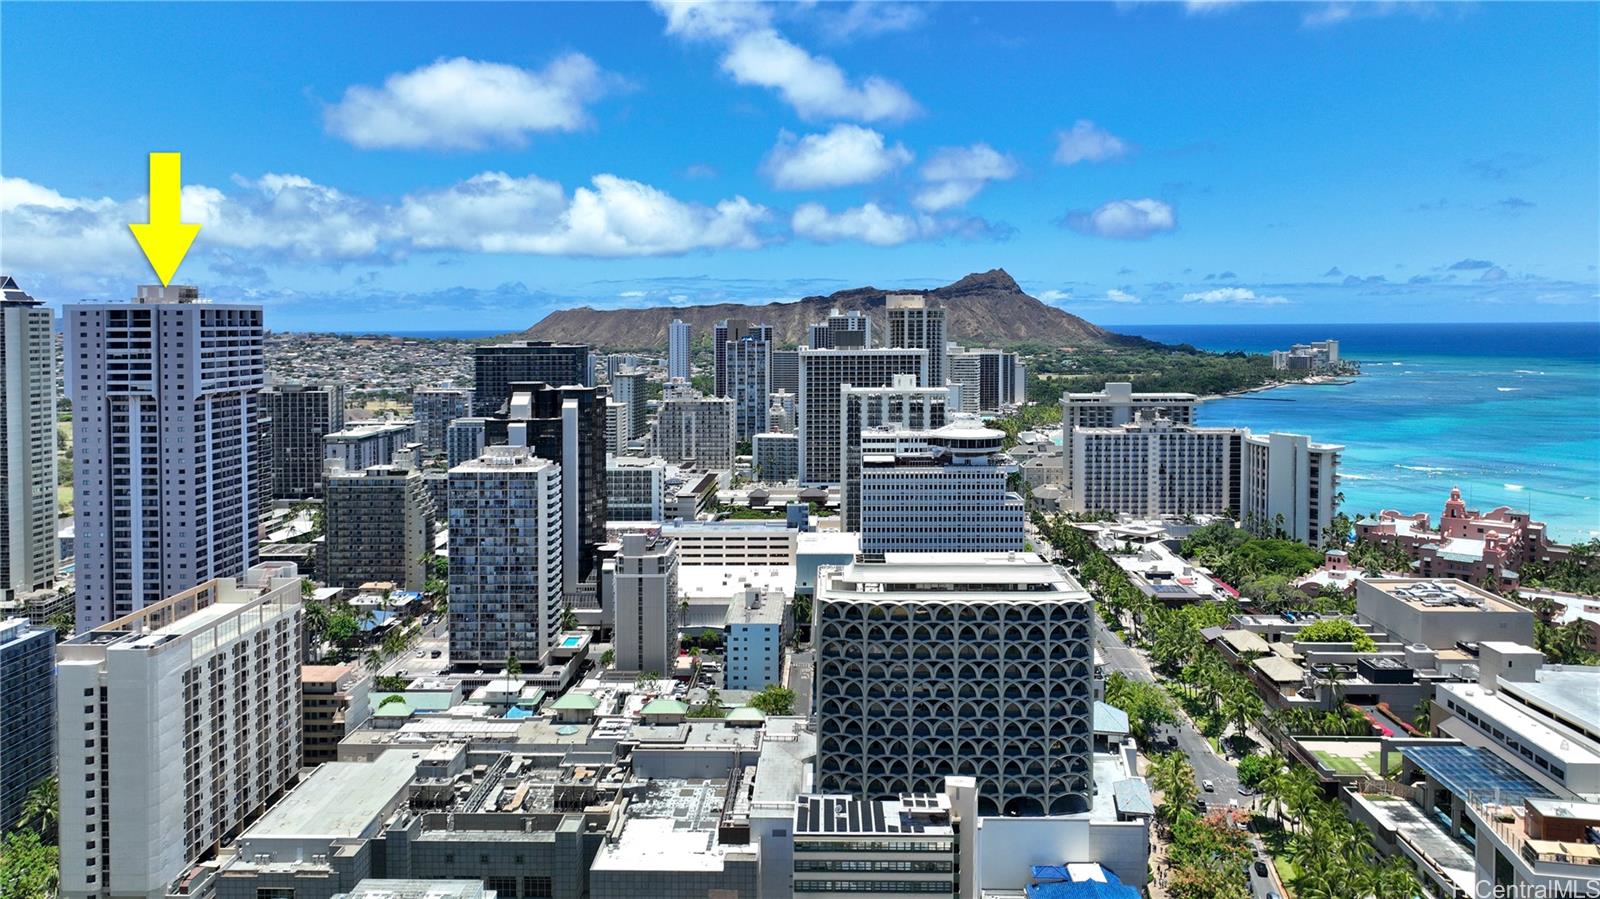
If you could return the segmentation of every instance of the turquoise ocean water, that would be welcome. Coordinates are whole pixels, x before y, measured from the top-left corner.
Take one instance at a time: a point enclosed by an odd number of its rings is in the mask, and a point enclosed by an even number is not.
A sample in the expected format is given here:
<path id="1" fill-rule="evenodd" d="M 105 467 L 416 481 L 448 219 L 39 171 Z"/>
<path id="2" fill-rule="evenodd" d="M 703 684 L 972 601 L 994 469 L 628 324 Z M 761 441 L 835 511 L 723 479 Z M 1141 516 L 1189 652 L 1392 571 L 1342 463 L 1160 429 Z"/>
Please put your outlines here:
<path id="1" fill-rule="evenodd" d="M 1256 431 L 1290 431 L 1346 446 L 1341 465 L 1343 508 L 1350 515 L 1390 508 L 1438 516 L 1451 486 L 1459 486 L 1472 509 L 1509 505 L 1548 523 L 1555 538 L 1568 542 L 1600 535 L 1600 323 L 1571 324 L 1327 325 L 1123 325 L 1113 329 L 1166 342 L 1186 342 L 1207 350 L 1260 352 L 1327 337 L 1340 339 L 1342 356 L 1362 362 L 1363 374 L 1348 385 L 1298 385 L 1206 402 L 1197 416 L 1202 425 L 1246 426 Z"/>

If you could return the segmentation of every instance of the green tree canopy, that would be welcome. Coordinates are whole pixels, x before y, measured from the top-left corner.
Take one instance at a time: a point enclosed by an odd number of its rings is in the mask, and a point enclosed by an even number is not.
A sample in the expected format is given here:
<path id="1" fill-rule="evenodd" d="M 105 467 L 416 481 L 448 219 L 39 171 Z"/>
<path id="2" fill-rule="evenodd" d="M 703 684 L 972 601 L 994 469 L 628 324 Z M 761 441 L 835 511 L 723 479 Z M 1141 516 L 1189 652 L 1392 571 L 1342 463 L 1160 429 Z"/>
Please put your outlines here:
<path id="1" fill-rule="evenodd" d="M 1356 652 L 1370 652 L 1376 649 L 1375 641 L 1351 621 L 1344 619 L 1325 619 L 1316 622 L 1300 630 L 1296 636 L 1296 642 L 1317 643 L 1350 643 Z"/>
<path id="2" fill-rule="evenodd" d="M 749 705 L 769 716 L 781 716 L 793 714 L 796 696 L 794 691 L 777 684 L 769 684 L 749 700 Z"/>

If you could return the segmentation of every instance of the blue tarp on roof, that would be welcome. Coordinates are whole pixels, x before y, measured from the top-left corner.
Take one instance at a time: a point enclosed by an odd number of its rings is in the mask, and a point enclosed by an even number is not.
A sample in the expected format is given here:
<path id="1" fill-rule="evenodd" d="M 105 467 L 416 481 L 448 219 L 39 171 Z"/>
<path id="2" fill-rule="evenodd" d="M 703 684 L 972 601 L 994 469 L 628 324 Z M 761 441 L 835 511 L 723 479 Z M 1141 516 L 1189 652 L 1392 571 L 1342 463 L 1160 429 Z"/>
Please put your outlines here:
<path id="1" fill-rule="evenodd" d="M 1099 865 L 1036 865 L 1031 868 L 1032 878 L 1038 882 L 1025 888 L 1028 899 L 1139 899 L 1139 891 L 1132 887 L 1122 884 L 1115 874 Z M 1073 873 L 1086 873 L 1092 869 L 1097 879 L 1073 879 Z"/>

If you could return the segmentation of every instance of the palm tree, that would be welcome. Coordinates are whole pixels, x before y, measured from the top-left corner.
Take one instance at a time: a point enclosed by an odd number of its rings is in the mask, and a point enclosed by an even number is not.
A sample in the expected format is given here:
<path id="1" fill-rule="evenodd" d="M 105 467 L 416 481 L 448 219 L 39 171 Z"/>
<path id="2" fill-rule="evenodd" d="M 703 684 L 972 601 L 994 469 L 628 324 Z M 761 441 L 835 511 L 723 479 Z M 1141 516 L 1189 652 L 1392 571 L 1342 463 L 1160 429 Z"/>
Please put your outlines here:
<path id="1" fill-rule="evenodd" d="M 314 601 L 303 604 L 304 616 L 304 627 L 313 645 L 320 645 L 321 640 L 326 631 L 331 612 L 326 604 Z M 304 580 L 303 584 L 309 584 L 310 580 Z"/>
<path id="2" fill-rule="evenodd" d="M 53 776 L 40 782 L 27 793 L 19 822 L 23 826 L 31 825 L 37 828 L 44 840 L 54 844 L 59 817 L 59 784 L 57 778 Z"/>
<path id="3" fill-rule="evenodd" d="M 386 658 L 380 648 L 374 647 L 368 651 L 365 657 L 366 665 L 375 672 L 381 669 Z"/>
<path id="4" fill-rule="evenodd" d="M 514 651 L 509 653 L 506 662 L 506 670 L 508 677 L 514 678 L 520 676 L 523 668 Z"/>
<path id="5" fill-rule="evenodd" d="M 1272 749 L 1266 754 L 1264 767 L 1269 772 L 1259 785 L 1259 789 L 1272 811 L 1275 819 L 1281 824 L 1281 808 L 1288 776 L 1287 759 L 1276 749 Z"/>
<path id="6" fill-rule="evenodd" d="M 1320 785 L 1309 769 L 1302 767 L 1294 767 L 1288 777 L 1284 787 L 1284 800 L 1297 820 L 1297 826 L 1303 826 L 1309 810 L 1314 807 L 1320 797 Z"/>
<path id="7" fill-rule="evenodd" d="M 1374 885 L 1374 899 L 1409 899 L 1421 893 L 1421 886 L 1415 873 L 1406 859 L 1397 855 L 1386 859 L 1377 870 Z"/>
<path id="8" fill-rule="evenodd" d="M 1412 722 L 1414 727 L 1426 734 L 1431 731 L 1431 700 L 1424 698 L 1417 703 Z"/>
<path id="9" fill-rule="evenodd" d="M 1186 809 L 1190 807 L 1198 793 L 1193 770 L 1186 757 L 1182 753 L 1173 752 L 1152 757 L 1152 782 L 1163 796 L 1162 814 L 1169 825 Z"/>

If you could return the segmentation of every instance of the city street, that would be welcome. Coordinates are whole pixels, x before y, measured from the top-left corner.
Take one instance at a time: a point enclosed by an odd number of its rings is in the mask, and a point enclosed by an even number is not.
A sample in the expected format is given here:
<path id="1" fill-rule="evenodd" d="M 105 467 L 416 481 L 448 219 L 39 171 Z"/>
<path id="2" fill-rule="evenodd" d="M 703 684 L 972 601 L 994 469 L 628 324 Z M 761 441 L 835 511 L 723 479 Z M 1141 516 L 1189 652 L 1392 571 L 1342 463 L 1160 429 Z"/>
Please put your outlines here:
<path id="1" fill-rule="evenodd" d="M 789 657 L 786 686 L 795 692 L 795 714 L 809 717 L 811 713 L 815 655 L 811 650 L 793 651 Z"/>
<path id="2" fill-rule="evenodd" d="M 386 661 L 378 672 L 377 676 L 397 676 L 413 678 L 422 674 L 432 674 L 448 668 L 449 662 L 449 644 L 446 618 L 442 617 L 425 626 L 419 639 L 415 640 L 405 651 Z M 439 658 L 433 658 L 430 654 L 436 650 L 440 652 Z"/>
<path id="3" fill-rule="evenodd" d="M 1219 756 L 1182 711 L 1178 709 L 1176 731 L 1178 748 L 1188 759 L 1194 771 L 1196 784 L 1202 788 L 1199 798 L 1211 805 L 1226 806 L 1235 799 L 1242 808 L 1252 806 L 1256 797 L 1245 797 L 1238 793 L 1239 784 L 1236 767 Z M 1096 640 L 1108 669 L 1145 683 L 1157 683 L 1156 679 L 1143 654 L 1129 647 L 1096 617 Z M 1273 879 L 1275 875 L 1269 861 L 1267 877 L 1261 877 L 1252 870 L 1249 876 L 1253 896 L 1258 899 L 1282 894 L 1280 885 Z M 1267 853 L 1257 837 L 1251 836 L 1258 856 L 1266 857 Z M 1202 785 L 1209 779 L 1215 790 L 1205 791 Z"/>

